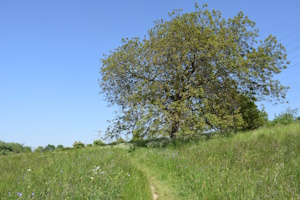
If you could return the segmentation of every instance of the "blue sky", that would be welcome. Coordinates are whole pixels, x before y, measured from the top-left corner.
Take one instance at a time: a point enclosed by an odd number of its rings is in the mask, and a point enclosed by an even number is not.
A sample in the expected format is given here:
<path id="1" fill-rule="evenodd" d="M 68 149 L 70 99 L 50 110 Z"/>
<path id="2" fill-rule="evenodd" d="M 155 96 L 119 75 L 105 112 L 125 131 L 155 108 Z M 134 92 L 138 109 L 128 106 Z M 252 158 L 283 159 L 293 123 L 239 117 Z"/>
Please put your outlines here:
<path id="1" fill-rule="evenodd" d="M 176 1 L 170 0 L 135 1 L 131 0 L 123 1 L 94 1 L 90 0 L 84 1 L 70 0 L 60 1 L 56 0 L 46 1 L 35 0 L 17 1 L 1 0 L 0 5 L 0 140 L 8 142 L 16 142 L 35 147 L 49 144 L 70 146 L 76 141 L 90 143 L 98 137 L 97 130 L 106 131 L 107 121 L 113 117 L 113 108 L 108 108 L 106 103 L 99 94 L 100 89 L 98 83 L 100 63 L 100 57 L 119 46 L 122 38 L 139 36 L 143 37 L 154 24 L 153 21 L 161 18 L 168 20 L 168 13 L 175 8 L 181 8 L 186 12 L 194 11 L 195 0 Z M 241 10 L 252 20 L 256 22 L 256 27 L 260 29 L 262 38 L 271 33 L 276 36 L 280 42 L 286 46 L 288 57 L 292 63 L 290 68 L 277 77 L 283 84 L 291 86 L 286 99 L 291 103 L 274 106 L 265 102 L 266 109 L 271 119 L 275 113 L 280 113 L 288 107 L 295 108 L 300 108 L 300 58 L 300 0 L 294 0 L 260 0 L 236 1 L 238 0 L 214 1 L 198 1 L 199 5 L 207 2 L 209 9 L 220 10 L 224 18 L 233 17 Z"/>

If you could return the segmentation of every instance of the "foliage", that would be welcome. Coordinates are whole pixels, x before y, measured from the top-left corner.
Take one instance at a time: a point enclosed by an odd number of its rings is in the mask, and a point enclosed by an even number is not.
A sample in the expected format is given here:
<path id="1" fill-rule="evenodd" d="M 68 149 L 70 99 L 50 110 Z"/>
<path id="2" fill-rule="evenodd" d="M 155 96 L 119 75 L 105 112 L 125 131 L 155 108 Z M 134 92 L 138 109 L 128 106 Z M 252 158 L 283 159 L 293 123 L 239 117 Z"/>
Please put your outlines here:
<path id="1" fill-rule="evenodd" d="M 265 122 L 269 120 L 267 118 L 267 114 L 264 110 L 260 111 L 258 109 L 254 102 L 251 99 L 244 95 L 239 95 L 238 101 L 240 106 L 240 112 L 241 112 L 244 123 L 243 124 L 242 129 L 250 130 L 255 129 L 267 123 Z"/>
<path id="2" fill-rule="evenodd" d="M 81 148 L 85 147 L 85 144 L 80 141 L 77 142 L 76 140 L 73 145 L 73 148 L 77 149 L 75 148 Z"/>
<path id="3" fill-rule="evenodd" d="M 35 149 L 35 152 L 41 152 L 50 151 L 54 151 L 55 149 L 62 150 L 63 150 L 64 146 L 63 148 L 63 145 L 58 145 L 57 148 L 53 145 L 49 144 L 45 147 L 39 146 Z"/>
<path id="4" fill-rule="evenodd" d="M 72 150 L 74 148 L 68 147 L 64 147 L 63 149 L 64 151 L 67 150 Z"/>
<path id="5" fill-rule="evenodd" d="M 106 145 L 103 141 L 99 140 L 95 140 L 93 143 L 94 146 L 105 146 Z"/>
<path id="6" fill-rule="evenodd" d="M 126 141 L 121 137 L 120 137 L 116 140 L 116 144 L 126 143 Z"/>
<path id="7" fill-rule="evenodd" d="M 263 126 L 264 125 L 268 126 L 270 123 L 267 112 L 265 111 L 265 107 L 263 106 L 262 110 L 260 112 L 260 118 L 261 118 L 263 122 Z"/>
<path id="8" fill-rule="evenodd" d="M 22 144 L 10 142 L 11 143 L 5 143 L 7 142 L 0 141 L 0 155 L 4 155 L 13 154 L 22 153 L 31 152 L 31 148 L 26 146 L 23 146 Z"/>
<path id="9" fill-rule="evenodd" d="M 44 152 L 45 151 L 44 147 L 40 146 L 39 146 L 33 151 L 36 152 Z"/>
<path id="10" fill-rule="evenodd" d="M 90 144 L 87 144 L 86 147 L 92 147 L 94 145 Z"/>
<path id="11" fill-rule="evenodd" d="M 141 40 L 137 37 L 132 39 L 123 39 L 123 44 L 101 60 L 103 65 L 100 72 L 102 78 L 100 82 L 102 93 L 106 95 L 106 99 L 110 105 L 119 105 L 121 112 L 117 114 L 106 134 L 110 138 L 125 134 L 132 134 L 141 138 L 167 135 L 171 137 L 183 134 L 193 134 L 212 130 L 216 130 L 225 132 L 242 128 L 255 128 L 261 125 L 260 119 L 257 123 L 253 118 L 258 117 L 258 113 L 252 101 L 257 100 L 283 101 L 288 87 L 281 85 L 279 81 L 274 78 L 274 74 L 279 74 L 288 64 L 285 48 L 271 35 L 262 41 L 258 42 L 259 32 L 255 27 L 255 23 L 241 12 L 233 18 L 222 19 L 220 11 L 209 11 L 204 7 L 200 8 L 196 5 L 195 12 L 182 14 L 179 10 L 170 13 L 170 21 L 158 20 L 153 28 L 148 31 L 148 36 Z M 252 109 L 243 109 L 244 104 L 250 104 Z M 241 94 L 244 98 L 245 102 L 240 99 Z"/>
<path id="12" fill-rule="evenodd" d="M 57 145 L 56 149 L 59 150 L 65 149 L 64 148 L 64 146 L 62 145 Z"/>
<path id="13" fill-rule="evenodd" d="M 32 151 L 31 147 L 27 146 L 23 147 L 23 152 L 28 153 L 32 152 Z"/>
<path id="14" fill-rule="evenodd" d="M 296 120 L 297 118 L 296 116 L 298 112 L 298 109 L 294 109 L 288 108 L 287 110 L 279 114 L 278 117 L 275 113 L 275 117 L 273 121 L 272 119 L 271 125 L 282 124 L 282 125 L 286 125 L 290 124 Z"/>
<path id="15" fill-rule="evenodd" d="M 45 148 L 46 151 L 54 151 L 55 150 L 55 146 L 50 144 L 48 144 Z"/>

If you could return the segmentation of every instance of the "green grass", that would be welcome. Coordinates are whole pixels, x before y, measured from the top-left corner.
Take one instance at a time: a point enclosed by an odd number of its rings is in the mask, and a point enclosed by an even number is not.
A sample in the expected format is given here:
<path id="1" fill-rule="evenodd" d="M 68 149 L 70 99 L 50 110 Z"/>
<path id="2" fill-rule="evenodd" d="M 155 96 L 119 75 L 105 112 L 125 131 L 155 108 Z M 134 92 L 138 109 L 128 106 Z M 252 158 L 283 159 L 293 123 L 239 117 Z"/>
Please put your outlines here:
<path id="1" fill-rule="evenodd" d="M 300 199 L 300 124 L 293 124 L 289 126 L 278 126 L 271 128 L 263 128 L 256 131 L 240 133 L 229 137 L 218 136 L 207 141 L 204 140 L 175 147 L 174 145 L 164 148 L 139 148 L 132 154 L 132 158 L 146 169 L 150 170 L 165 187 L 168 186 L 179 199 Z"/>
<path id="2" fill-rule="evenodd" d="M 148 178 L 131 164 L 126 157 L 127 152 L 122 149 L 114 148 L 84 148 L 69 151 L 51 152 L 42 154 L 38 153 L 9 156 L 0 156 L 0 199 L 14 199 L 18 198 L 23 199 L 152 199 Z M 22 192 L 22 198 L 17 194 Z"/>
<path id="3" fill-rule="evenodd" d="M 126 145 L 114 147 L 100 148 L 88 148 L 42 153 L 32 153 L 4 156 L 0 156 L 0 199 L 134 199 L 152 199 L 151 184 L 161 200 L 190 199 L 300 199 L 300 123 L 287 126 L 278 126 L 224 136 L 215 136 L 211 139 L 202 139 L 189 142 L 177 142 L 162 148 L 145 148 L 139 147 L 132 151 L 125 149 Z M 17 195 L 22 193 L 22 198 Z"/>

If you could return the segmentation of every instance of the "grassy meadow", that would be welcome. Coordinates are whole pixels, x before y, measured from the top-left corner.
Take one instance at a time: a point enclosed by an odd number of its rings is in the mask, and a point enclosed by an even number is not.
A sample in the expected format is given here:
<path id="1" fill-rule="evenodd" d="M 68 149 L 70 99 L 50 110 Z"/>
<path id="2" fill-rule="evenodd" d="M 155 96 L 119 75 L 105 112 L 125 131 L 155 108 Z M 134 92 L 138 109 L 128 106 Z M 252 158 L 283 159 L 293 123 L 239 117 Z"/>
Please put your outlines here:
<path id="1" fill-rule="evenodd" d="M 195 140 L 167 144 L 165 147 L 138 147 L 133 150 L 114 147 L 92 147 L 62 151 L 58 151 L 42 153 L 27 153 L 15 155 L 0 156 L 0 199 L 132 199 L 158 199 L 153 197 L 154 193 L 160 199 L 292 199 L 300 199 L 300 123 L 295 123 L 287 126 L 275 126 L 271 128 L 261 128 L 257 130 L 224 136 L 216 135 L 209 139 L 205 137 Z"/>
<path id="2" fill-rule="evenodd" d="M 84 148 L 65 151 L 25 154 L 20 154 L 12 156 L 0 156 L 0 199 L 98 199 L 152 199 L 151 192 L 147 177 L 133 166 L 124 154 L 128 153 L 122 149 L 114 148 Z"/>
<path id="3" fill-rule="evenodd" d="M 151 176 L 155 176 L 160 185 L 168 185 L 169 189 L 158 192 L 168 197 L 171 190 L 173 199 L 205 199 L 300 199 L 300 123 L 287 126 L 278 126 L 271 128 L 262 128 L 255 131 L 246 132 L 224 137 L 220 136 L 207 140 L 206 139 L 188 143 L 184 145 L 171 145 L 165 148 L 137 149 L 132 156 L 138 163 L 148 170 Z"/>

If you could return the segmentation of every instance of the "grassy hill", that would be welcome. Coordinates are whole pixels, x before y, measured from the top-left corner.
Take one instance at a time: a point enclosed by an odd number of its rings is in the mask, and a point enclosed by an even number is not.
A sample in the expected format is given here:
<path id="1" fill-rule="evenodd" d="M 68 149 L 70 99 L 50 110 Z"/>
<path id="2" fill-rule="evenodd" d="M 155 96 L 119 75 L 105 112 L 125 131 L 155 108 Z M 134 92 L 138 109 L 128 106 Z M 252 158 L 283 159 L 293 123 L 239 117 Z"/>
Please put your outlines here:
<path id="1" fill-rule="evenodd" d="M 13 199 L 17 198 L 28 199 L 169 199 L 300 199 L 300 124 L 296 123 L 288 126 L 277 126 L 270 128 L 263 128 L 253 131 L 239 133 L 227 136 L 215 136 L 209 140 L 205 138 L 179 144 L 172 144 L 159 148 L 137 148 L 131 152 L 126 149 L 111 147 L 104 148 L 96 147 L 42 153 L 31 153 L 16 155 L 0 156 L 0 199 Z"/>

